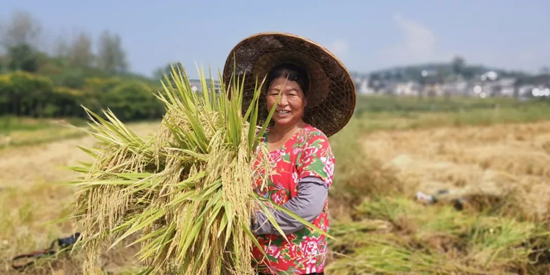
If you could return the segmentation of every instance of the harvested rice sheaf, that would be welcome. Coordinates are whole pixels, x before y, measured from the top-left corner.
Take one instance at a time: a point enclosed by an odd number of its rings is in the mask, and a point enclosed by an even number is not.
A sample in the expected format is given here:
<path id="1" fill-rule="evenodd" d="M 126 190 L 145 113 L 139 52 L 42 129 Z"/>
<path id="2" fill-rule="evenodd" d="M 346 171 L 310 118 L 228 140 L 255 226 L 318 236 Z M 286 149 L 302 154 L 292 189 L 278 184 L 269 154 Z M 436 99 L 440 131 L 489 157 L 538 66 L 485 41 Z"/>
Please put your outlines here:
<path id="1" fill-rule="evenodd" d="M 235 80 L 230 88 L 224 86 L 217 92 L 213 81 L 207 81 L 201 73 L 202 93 L 192 92 L 190 83 L 184 71 L 173 69 L 171 78 L 166 77 L 163 83 L 164 91 L 156 95 L 165 104 L 166 114 L 156 135 L 146 141 L 133 133 L 110 112 L 104 112 L 106 119 L 88 110 L 91 120 L 92 133 L 101 143 L 97 148 L 82 148 L 94 157 L 94 161 L 77 169 L 85 175 L 76 184 L 80 187 L 75 216 L 83 231 L 81 245 L 86 252 L 87 260 L 82 268 L 86 274 L 99 272 L 99 256 L 102 251 L 119 243 L 132 242 L 141 246 L 138 255 L 146 267 L 145 273 L 164 274 L 253 274 L 250 248 L 257 243 L 250 230 L 250 219 L 253 209 L 262 209 L 269 215 L 265 202 L 255 195 L 251 187 L 257 173 L 252 168 L 259 137 L 265 130 L 267 123 L 258 130 L 256 126 L 260 85 L 256 88 L 255 98 L 246 110 L 242 112 L 242 85 Z M 261 168 L 268 164 L 267 159 L 262 159 Z M 230 89 L 232 97 L 226 96 Z"/>

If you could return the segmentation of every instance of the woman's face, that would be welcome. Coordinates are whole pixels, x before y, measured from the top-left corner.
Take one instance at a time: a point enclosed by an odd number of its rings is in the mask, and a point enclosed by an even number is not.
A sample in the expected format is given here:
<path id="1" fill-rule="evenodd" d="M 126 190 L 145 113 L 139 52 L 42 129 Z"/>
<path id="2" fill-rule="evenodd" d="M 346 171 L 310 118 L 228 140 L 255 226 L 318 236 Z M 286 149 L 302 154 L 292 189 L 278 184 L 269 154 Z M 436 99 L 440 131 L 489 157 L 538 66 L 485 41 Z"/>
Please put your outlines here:
<path id="1" fill-rule="evenodd" d="M 275 113 L 273 115 L 272 119 L 277 126 L 287 126 L 294 125 L 301 121 L 307 102 L 303 92 L 297 82 L 289 80 L 285 77 L 280 77 L 272 81 L 267 91 L 267 107 L 269 112 L 276 105 Z M 279 102 L 276 104 L 280 92 L 281 96 Z"/>

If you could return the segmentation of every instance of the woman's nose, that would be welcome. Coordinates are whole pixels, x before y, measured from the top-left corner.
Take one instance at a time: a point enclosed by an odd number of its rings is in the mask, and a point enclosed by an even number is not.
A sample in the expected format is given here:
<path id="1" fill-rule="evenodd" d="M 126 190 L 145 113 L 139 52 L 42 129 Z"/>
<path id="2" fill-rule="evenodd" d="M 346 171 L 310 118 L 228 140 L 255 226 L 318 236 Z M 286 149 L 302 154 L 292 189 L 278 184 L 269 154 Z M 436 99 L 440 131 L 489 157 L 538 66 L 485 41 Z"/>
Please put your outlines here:
<path id="1" fill-rule="evenodd" d="M 288 103 L 286 95 L 282 94 L 280 99 L 278 103 L 278 105 L 282 106 L 286 106 Z"/>

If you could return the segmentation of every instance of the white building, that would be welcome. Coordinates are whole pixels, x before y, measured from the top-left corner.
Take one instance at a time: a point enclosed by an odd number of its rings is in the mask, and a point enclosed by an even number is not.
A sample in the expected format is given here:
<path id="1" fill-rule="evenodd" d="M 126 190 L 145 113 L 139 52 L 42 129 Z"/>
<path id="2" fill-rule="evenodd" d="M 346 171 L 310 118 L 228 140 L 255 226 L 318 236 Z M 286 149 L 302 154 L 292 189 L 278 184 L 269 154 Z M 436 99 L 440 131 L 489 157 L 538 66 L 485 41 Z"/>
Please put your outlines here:
<path id="1" fill-rule="evenodd" d="M 406 96 L 418 96 L 419 94 L 420 88 L 418 83 L 410 81 L 407 82 L 397 83 L 394 88 L 394 93 L 395 95 Z"/>

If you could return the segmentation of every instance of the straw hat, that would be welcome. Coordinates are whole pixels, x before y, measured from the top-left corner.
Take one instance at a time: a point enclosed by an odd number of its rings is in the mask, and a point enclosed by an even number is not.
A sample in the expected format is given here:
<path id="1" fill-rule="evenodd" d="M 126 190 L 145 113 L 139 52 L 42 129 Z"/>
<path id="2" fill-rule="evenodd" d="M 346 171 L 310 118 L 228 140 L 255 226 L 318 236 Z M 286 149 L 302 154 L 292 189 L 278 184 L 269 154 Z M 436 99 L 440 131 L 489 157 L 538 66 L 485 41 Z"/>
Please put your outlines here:
<path id="1" fill-rule="evenodd" d="M 307 93 L 308 104 L 303 117 L 305 122 L 323 131 L 327 136 L 331 136 L 340 130 L 347 124 L 353 113 L 355 107 L 356 97 L 354 84 L 349 73 L 343 64 L 329 51 L 315 42 L 297 35 L 274 32 L 267 32 L 253 35 L 243 40 L 232 49 L 225 63 L 223 74 L 224 81 L 228 84 L 233 74 L 234 67 L 236 76 L 242 76 L 246 74 L 243 99 L 244 108 L 248 107 L 253 95 L 256 79 L 263 80 L 273 67 L 285 63 L 290 63 L 301 67 L 309 73 L 310 89 Z M 268 112 L 264 95 L 260 99 L 259 114 L 260 124 L 266 119 Z"/>

